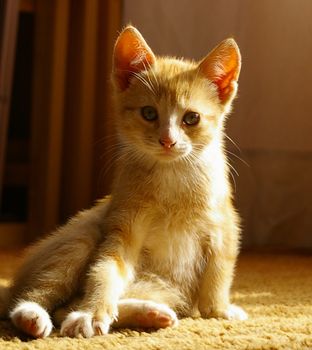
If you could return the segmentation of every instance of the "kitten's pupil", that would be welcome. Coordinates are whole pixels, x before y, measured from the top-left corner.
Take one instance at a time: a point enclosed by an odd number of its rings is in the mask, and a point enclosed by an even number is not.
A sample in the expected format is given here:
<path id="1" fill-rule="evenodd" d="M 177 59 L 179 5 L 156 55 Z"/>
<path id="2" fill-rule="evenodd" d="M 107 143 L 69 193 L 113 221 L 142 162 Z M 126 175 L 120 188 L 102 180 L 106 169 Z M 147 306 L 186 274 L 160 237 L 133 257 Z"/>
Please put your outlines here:
<path id="1" fill-rule="evenodd" d="M 158 118 L 158 114 L 156 109 L 154 107 L 150 106 L 145 106 L 141 108 L 141 114 L 144 119 L 148 121 L 153 121 L 157 119 Z"/>
<path id="2" fill-rule="evenodd" d="M 183 120 L 184 124 L 189 125 L 194 125 L 198 124 L 198 123 L 200 119 L 200 115 L 198 113 L 194 112 L 188 112 L 184 115 Z"/>

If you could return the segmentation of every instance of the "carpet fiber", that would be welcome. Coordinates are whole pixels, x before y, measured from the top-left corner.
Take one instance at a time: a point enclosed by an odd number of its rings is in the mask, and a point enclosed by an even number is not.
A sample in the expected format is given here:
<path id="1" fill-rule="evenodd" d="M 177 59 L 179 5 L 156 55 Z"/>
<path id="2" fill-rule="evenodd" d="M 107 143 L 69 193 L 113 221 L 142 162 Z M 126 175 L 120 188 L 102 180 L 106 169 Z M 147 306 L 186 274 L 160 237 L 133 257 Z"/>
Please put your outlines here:
<path id="1" fill-rule="evenodd" d="M 137 330 L 119 330 L 105 336 L 99 336 L 89 339 L 80 339 L 60 338 L 56 330 L 50 338 L 34 340 L 29 339 L 16 331 L 8 321 L 0 320 L 0 349 L 58 349 L 108 349 L 112 350 L 121 349 L 133 350 L 166 349 L 175 349 L 179 350 L 190 349 L 240 349 L 268 350 L 279 349 L 312 349 L 312 256 L 286 255 L 275 255 L 243 254 L 239 260 L 235 282 L 233 288 L 233 301 L 244 307 L 249 314 L 249 321 L 234 322 L 212 319 L 208 320 L 198 319 L 183 319 L 177 328 L 171 329 L 164 329 L 153 332 L 144 332 Z M 1 261 L 0 274 L 0 284 L 7 284 L 11 274 L 18 263 L 18 259 L 14 254 L 2 253 L 0 257 Z"/>

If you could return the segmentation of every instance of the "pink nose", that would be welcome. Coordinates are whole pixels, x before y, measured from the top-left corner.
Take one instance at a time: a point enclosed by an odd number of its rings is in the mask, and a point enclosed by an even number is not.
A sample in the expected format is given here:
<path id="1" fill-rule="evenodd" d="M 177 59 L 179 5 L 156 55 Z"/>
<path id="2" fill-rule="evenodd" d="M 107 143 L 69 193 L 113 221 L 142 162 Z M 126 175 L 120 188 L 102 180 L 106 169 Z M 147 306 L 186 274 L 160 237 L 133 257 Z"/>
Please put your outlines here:
<path id="1" fill-rule="evenodd" d="M 176 142 L 177 141 L 171 140 L 173 139 L 166 137 L 168 138 L 163 138 L 159 139 L 159 142 L 164 148 L 169 149 L 175 146 Z"/>

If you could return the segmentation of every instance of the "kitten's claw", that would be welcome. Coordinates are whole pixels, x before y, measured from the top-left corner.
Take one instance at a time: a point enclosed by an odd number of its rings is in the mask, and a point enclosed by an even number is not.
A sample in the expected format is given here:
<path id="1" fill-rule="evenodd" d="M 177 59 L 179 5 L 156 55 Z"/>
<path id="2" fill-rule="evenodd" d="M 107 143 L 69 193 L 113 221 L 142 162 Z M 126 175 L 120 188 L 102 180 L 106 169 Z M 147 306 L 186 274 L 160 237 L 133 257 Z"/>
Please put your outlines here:
<path id="1" fill-rule="evenodd" d="M 34 302 L 20 302 L 10 313 L 10 317 L 14 325 L 25 333 L 34 337 L 35 338 L 40 338 L 47 337 L 51 333 L 53 326 L 48 313 L 38 304 Z"/>
<path id="2" fill-rule="evenodd" d="M 91 338 L 94 334 L 94 333 L 92 325 L 92 316 L 90 313 L 84 312 L 71 312 L 62 323 L 60 333 L 63 336 L 73 337 L 77 337 L 81 335 L 86 338 Z"/>
<path id="3" fill-rule="evenodd" d="M 110 325 L 110 320 L 107 319 L 107 322 L 98 321 L 93 319 L 91 313 L 78 311 L 76 312 L 71 312 L 62 323 L 61 328 L 60 334 L 63 336 L 73 337 L 77 337 L 80 335 L 86 338 L 89 338 L 95 335 L 103 335 L 108 333 Z"/>
<path id="4" fill-rule="evenodd" d="M 110 322 L 106 322 L 98 321 L 93 320 L 93 326 L 94 334 L 97 335 L 103 335 L 108 334 L 110 326 Z"/>

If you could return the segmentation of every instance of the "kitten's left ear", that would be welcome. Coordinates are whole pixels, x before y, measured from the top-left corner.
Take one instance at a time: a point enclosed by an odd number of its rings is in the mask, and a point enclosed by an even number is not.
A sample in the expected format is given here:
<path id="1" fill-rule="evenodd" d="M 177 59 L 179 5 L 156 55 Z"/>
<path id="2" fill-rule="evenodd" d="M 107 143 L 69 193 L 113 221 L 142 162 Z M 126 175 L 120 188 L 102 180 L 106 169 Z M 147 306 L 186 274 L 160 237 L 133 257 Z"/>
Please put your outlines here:
<path id="1" fill-rule="evenodd" d="M 129 86 L 130 80 L 133 75 L 149 68 L 155 61 L 155 56 L 138 30 L 132 26 L 127 26 L 121 33 L 117 39 L 114 50 L 113 59 L 113 76 L 118 87 L 123 91 Z"/>
<path id="2" fill-rule="evenodd" d="M 217 87 L 221 103 L 225 104 L 231 100 L 235 95 L 237 88 L 237 81 L 239 76 L 241 65 L 241 57 L 239 49 L 234 39 L 230 38 L 223 41 L 204 58 L 200 63 L 199 68 L 206 78 L 212 81 Z"/>

